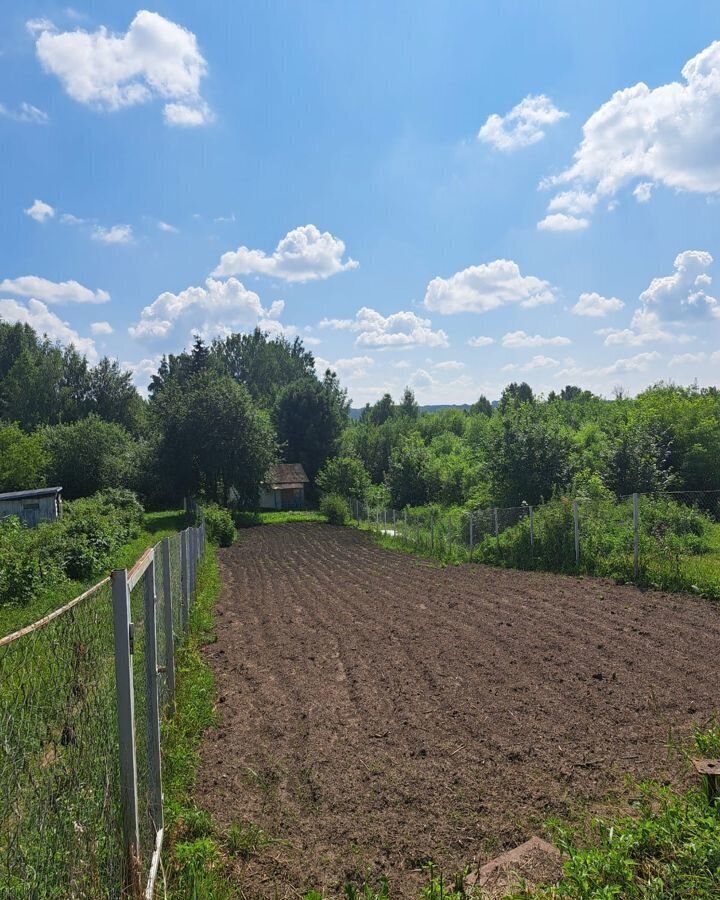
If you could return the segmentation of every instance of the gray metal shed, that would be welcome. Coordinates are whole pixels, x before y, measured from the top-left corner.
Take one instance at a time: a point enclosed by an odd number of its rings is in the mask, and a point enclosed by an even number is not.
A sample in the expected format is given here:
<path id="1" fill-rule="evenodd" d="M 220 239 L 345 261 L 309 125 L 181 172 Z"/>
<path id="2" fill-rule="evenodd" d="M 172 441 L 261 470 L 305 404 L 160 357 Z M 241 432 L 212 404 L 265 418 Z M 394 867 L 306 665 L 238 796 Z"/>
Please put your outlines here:
<path id="1" fill-rule="evenodd" d="M 54 521 L 62 515 L 62 486 L 52 487 L 23 491 L 0 493 L 0 520 L 12 516 L 17 516 L 27 527 L 34 527 L 41 522 L 48 521 Z"/>

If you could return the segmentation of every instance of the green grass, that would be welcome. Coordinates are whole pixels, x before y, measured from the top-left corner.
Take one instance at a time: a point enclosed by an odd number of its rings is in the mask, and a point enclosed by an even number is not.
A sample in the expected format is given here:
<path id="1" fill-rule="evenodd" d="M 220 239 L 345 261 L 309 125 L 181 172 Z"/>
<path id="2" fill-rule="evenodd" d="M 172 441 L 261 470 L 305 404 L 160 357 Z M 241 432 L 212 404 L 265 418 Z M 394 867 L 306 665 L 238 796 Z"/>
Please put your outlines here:
<path id="1" fill-rule="evenodd" d="M 304 522 L 314 522 L 327 523 L 326 517 L 318 511 L 308 510 L 291 511 L 282 511 L 236 512 L 234 517 L 237 528 L 254 527 L 269 524 L 282 524 Z"/>
<path id="2" fill-rule="evenodd" d="M 169 510 L 145 514 L 142 530 L 135 538 L 124 545 L 114 554 L 107 572 L 100 573 L 86 582 L 70 580 L 54 585 L 50 584 L 26 605 L 12 605 L 0 606 L 0 637 L 29 625 L 68 602 L 99 581 L 113 569 L 130 567 L 150 547 L 162 539 L 183 529 L 186 525 L 185 514 L 182 510 Z"/>
<path id="3" fill-rule="evenodd" d="M 191 610 L 188 637 L 176 654 L 176 714 L 164 723 L 162 737 L 166 840 L 164 858 L 168 896 L 180 900 L 228 900 L 236 895 L 225 875 L 223 860 L 211 817 L 195 805 L 193 791 L 200 762 L 199 747 L 203 734 L 216 720 L 215 704 L 216 694 L 213 675 L 201 652 L 202 646 L 215 641 L 213 611 L 220 587 L 216 548 L 209 544 L 199 567 L 196 596 Z"/>

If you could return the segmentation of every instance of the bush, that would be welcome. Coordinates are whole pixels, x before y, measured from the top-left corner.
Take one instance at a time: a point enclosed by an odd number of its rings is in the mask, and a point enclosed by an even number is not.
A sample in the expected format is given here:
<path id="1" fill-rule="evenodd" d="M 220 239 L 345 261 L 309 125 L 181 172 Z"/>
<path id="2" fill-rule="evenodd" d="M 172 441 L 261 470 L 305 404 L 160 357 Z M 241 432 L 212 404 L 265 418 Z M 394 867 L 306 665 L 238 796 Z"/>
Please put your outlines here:
<path id="1" fill-rule="evenodd" d="M 321 499 L 320 506 L 320 511 L 327 519 L 330 524 L 339 525 L 346 525 L 350 518 L 350 512 L 347 503 L 344 498 L 337 494 L 327 494 Z"/>
<path id="2" fill-rule="evenodd" d="M 65 503 L 63 517 L 56 522 L 44 523 L 33 529 L 24 528 L 15 516 L 0 523 L 0 604 L 25 604 L 45 588 L 55 588 L 68 579 L 84 581 L 98 576 L 110 567 L 113 554 L 124 544 L 139 534 L 144 512 L 133 492 L 120 489 L 101 491 L 93 497 Z"/>
<path id="3" fill-rule="evenodd" d="M 316 481 L 317 487 L 323 492 L 329 494 L 338 494 L 344 497 L 364 501 L 371 486 L 370 476 L 362 463 L 358 459 L 347 456 L 340 456 L 328 460 L 318 474 Z"/>
<path id="4" fill-rule="evenodd" d="M 235 525 L 230 511 L 214 504 L 205 507 L 205 521 L 207 529 L 207 536 L 210 541 L 222 547 L 226 547 L 231 546 L 234 541 L 236 536 Z"/>

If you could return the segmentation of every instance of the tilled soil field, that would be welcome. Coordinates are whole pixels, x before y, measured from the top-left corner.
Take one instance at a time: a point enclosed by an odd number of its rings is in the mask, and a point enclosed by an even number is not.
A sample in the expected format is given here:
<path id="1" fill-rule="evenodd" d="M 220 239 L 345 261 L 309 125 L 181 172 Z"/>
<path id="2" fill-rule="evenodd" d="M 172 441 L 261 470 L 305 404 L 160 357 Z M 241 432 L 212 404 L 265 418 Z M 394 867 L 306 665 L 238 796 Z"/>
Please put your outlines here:
<path id="1" fill-rule="evenodd" d="M 310 887 L 339 895 L 344 882 L 389 876 L 392 897 L 417 898 L 422 862 L 432 859 L 448 874 L 486 860 L 539 832 L 548 816 L 569 817 L 629 798 L 624 776 L 685 779 L 686 766 L 667 744 L 686 738 L 694 722 L 705 723 L 717 710 L 716 670 L 720 607 L 683 595 L 648 593 L 606 581 L 469 566 L 440 567 L 427 560 L 379 548 L 365 532 L 316 524 L 262 526 L 244 533 L 236 545 L 220 554 L 223 588 L 217 611 L 217 643 L 205 649 L 220 691 L 220 723 L 204 740 L 197 800 L 222 824 L 258 825 L 271 840 L 236 860 L 242 895 L 249 898 L 297 897 Z"/>

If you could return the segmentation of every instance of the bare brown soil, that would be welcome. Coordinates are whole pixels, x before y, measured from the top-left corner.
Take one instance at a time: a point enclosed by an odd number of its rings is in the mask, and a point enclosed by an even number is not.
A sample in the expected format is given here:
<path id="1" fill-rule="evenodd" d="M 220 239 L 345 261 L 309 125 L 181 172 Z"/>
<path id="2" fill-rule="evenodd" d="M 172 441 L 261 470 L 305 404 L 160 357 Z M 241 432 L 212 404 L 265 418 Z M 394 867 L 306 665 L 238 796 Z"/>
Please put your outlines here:
<path id="1" fill-rule="evenodd" d="M 583 810 L 630 799 L 624 777 L 684 780 L 687 764 L 667 744 L 686 738 L 694 722 L 706 722 L 717 710 L 716 671 L 720 607 L 688 596 L 643 592 L 606 581 L 470 566 L 440 567 L 427 560 L 379 548 L 366 533 L 312 523 L 257 527 L 220 555 L 223 588 L 217 611 L 217 642 L 205 651 L 218 681 L 221 721 L 204 741 L 197 799 L 224 826 L 234 822 L 260 826 L 272 842 L 237 863 L 241 897 L 296 897 L 311 887 L 339 895 L 343 883 L 388 874 L 392 897 L 417 897 L 422 862 L 432 859 L 448 874 L 474 861 L 480 864 L 542 831 L 547 816 L 573 817 Z"/>

